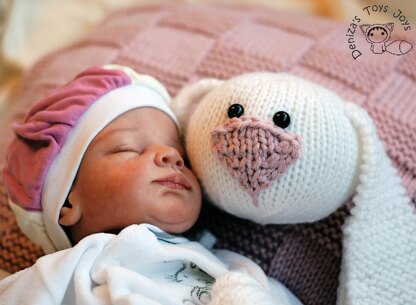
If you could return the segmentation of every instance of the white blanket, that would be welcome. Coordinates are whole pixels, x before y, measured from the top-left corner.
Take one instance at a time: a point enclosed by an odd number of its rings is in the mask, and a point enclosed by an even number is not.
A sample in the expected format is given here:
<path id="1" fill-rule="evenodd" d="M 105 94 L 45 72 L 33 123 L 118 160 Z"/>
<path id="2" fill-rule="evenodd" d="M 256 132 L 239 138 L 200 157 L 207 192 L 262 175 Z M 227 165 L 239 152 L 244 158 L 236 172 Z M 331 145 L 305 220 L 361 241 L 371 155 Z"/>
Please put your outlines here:
<path id="1" fill-rule="evenodd" d="M 130 226 L 117 235 L 101 233 L 91 235 L 72 248 L 57 252 L 40 258 L 35 265 L 11 276 L 0 282 L 0 304 L 38 305 L 59 304 L 205 304 L 300 304 L 282 284 L 273 283 L 270 287 L 267 277 L 255 263 L 237 254 L 227 251 L 211 252 L 196 242 L 191 242 L 184 238 L 170 235 L 151 225 L 143 224 Z"/>

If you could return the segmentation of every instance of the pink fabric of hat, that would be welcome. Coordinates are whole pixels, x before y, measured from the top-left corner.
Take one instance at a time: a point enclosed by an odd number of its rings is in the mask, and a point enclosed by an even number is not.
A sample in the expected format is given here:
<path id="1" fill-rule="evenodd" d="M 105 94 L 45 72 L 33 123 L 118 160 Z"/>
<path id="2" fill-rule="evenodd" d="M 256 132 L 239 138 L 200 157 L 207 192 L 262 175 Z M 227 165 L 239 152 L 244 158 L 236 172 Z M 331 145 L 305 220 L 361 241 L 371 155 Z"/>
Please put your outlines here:
<path id="1" fill-rule="evenodd" d="M 108 123 L 129 110 L 142 107 L 151 107 L 159 109 L 171 117 L 177 125 L 177 121 L 169 106 L 170 98 L 164 87 L 155 79 L 146 75 L 140 75 L 128 67 L 116 65 L 109 65 L 102 67 L 92 67 L 76 76 L 72 81 L 38 102 L 31 108 L 23 123 L 12 125 L 16 136 L 9 147 L 7 161 L 3 174 L 9 197 L 9 203 L 16 216 L 18 224 L 24 233 L 48 253 L 71 247 L 71 243 L 58 222 L 60 211 L 70 190 L 83 156 L 92 140 Z"/>

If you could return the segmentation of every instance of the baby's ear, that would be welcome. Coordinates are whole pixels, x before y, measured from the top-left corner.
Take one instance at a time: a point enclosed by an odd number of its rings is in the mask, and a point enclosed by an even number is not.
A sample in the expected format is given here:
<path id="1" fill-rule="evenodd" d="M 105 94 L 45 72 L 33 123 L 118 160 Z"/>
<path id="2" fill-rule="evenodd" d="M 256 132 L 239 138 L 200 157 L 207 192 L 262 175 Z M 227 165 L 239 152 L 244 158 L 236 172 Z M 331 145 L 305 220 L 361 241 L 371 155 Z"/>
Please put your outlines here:
<path id="1" fill-rule="evenodd" d="M 62 208 L 60 213 L 59 224 L 63 226 L 71 226 L 77 223 L 81 218 L 82 212 L 80 202 L 76 197 L 75 193 L 71 191 L 67 198 L 66 203 Z"/>
<path id="2" fill-rule="evenodd" d="M 178 119 L 180 126 L 181 132 L 184 136 L 184 133 L 188 124 L 190 117 L 204 97 L 215 88 L 221 85 L 225 81 L 216 79 L 201 79 L 195 83 L 185 86 L 178 94 L 174 99 L 172 105 L 173 110 Z"/>

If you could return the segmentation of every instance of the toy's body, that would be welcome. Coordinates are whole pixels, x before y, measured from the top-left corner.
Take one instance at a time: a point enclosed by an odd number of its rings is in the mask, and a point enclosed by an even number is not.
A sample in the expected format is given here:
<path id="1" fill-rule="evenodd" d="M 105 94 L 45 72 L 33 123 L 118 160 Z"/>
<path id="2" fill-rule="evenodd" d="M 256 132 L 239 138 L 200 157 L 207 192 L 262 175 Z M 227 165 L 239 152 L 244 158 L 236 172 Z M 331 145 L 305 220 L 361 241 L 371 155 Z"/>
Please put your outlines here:
<path id="1" fill-rule="evenodd" d="M 280 224 L 314 222 L 329 216 L 352 197 L 354 206 L 343 228 L 343 251 L 338 293 L 338 304 L 407 304 L 416 298 L 416 293 L 410 278 L 416 278 L 416 261 L 413 254 L 416 250 L 416 216 L 399 178 L 385 152 L 372 120 L 363 109 L 352 103 L 345 102 L 336 94 L 321 86 L 288 74 L 254 73 L 240 76 L 228 81 L 204 80 L 185 88 L 176 98 L 174 106 L 185 131 L 185 142 L 191 164 L 202 182 L 206 194 L 216 206 L 234 215 L 264 224 Z"/>

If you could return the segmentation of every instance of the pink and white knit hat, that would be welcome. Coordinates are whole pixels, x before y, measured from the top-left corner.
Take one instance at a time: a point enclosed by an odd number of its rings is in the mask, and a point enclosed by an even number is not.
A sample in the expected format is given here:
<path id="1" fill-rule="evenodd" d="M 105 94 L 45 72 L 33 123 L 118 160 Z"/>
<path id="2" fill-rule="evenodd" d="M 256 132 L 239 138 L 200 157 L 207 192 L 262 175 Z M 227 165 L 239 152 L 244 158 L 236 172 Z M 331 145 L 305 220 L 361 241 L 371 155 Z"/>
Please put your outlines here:
<path id="1" fill-rule="evenodd" d="M 130 68 L 117 65 L 110 65 L 102 67 L 92 67 L 79 74 L 71 81 L 34 105 L 30 110 L 23 123 L 13 125 L 16 136 L 8 148 L 8 158 L 3 174 L 9 197 L 9 203 L 16 216 L 18 224 L 24 233 L 47 253 L 71 247 L 71 243 L 58 222 L 60 211 L 70 190 L 83 156 L 92 140 L 105 126 L 117 117 L 130 110 L 142 107 L 153 107 L 165 112 L 177 124 L 175 116 L 169 107 L 170 97 L 164 87 L 153 77 L 138 74 Z"/>

